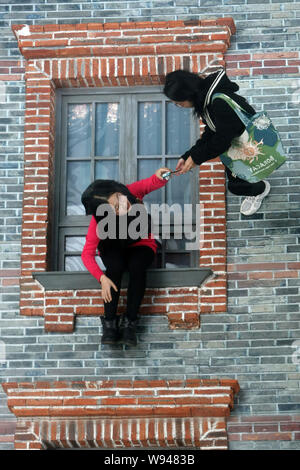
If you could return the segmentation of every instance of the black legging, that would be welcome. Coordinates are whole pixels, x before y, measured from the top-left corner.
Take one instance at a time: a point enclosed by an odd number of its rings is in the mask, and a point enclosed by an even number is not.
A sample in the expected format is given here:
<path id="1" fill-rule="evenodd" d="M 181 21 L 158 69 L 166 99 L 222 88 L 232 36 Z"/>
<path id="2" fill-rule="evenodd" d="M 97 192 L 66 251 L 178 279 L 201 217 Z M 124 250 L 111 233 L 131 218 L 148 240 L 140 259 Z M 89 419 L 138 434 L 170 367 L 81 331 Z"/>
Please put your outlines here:
<path id="1" fill-rule="evenodd" d="M 112 287 L 111 290 L 112 301 L 104 303 L 105 318 L 111 320 L 115 318 L 120 294 L 121 281 L 123 273 L 127 270 L 129 273 L 129 281 L 127 293 L 127 307 L 126 316 L 131 320 L 136 320 L 141 302 L 144 296 L 146 284 L 146 273 L 147 269 L 151 264 L 155 255 L 153 250 L 147 246 L 138 246 L 134 247 L 129 247 L 125 249 L 117 248 L 101 251 L 100 255 L 106 268 L 105 275 L 113 281 L 118 289 L 117 293 Z"/>
<path id="2" fill-rule="evenodd" d="M 228 190 L 232 193 L 239 196 L 256 196 L 264 192 L 265 188 L 265 183 L 262 181 L 255 183 L 250 183 L 242 179 L 233 176 L 231 171 L 226 167 L 225 168 L 228 179 Z"/>

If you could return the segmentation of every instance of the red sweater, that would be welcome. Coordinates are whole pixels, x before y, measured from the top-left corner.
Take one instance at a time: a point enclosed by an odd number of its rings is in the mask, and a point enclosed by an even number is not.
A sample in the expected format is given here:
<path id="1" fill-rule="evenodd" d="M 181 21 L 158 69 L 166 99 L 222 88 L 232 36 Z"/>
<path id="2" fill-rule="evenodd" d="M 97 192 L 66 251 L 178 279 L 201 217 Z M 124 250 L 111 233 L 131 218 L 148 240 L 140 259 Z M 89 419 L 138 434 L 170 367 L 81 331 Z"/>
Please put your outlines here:
<path id="1" fill-rule="evenodd" d="M 93 276 L 99 281 L 103 272 L 97 263 L 95 258 L 97 250 L 100 257 L 101 255 L 97 248 L 100 240 L 96 233 L 97 226 L 97 222 L 94 216 L 92 216 L 86 237 L 85 245 L 84 246 L 81 257 L 84 265 Z M 167 180 L 160 180 L 154 173 L 151 177 L 126 185 L 132 195 L 142 200 L 145 195 L 153 191 L 162 187 L 166 184 Z M 138 246 L 149 246 L 156 254 L 157 245 L 152 234 L 149 234 L 148 238 L 142 239 L 132 244 L 131 247 Z"/>

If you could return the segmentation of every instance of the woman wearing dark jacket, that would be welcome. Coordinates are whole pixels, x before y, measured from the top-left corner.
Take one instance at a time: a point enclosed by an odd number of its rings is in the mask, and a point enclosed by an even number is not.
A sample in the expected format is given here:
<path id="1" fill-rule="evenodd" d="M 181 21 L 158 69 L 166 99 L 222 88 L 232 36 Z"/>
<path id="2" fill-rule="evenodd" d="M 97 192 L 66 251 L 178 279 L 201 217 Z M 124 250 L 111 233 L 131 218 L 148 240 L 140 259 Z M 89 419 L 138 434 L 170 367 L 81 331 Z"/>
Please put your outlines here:
<path id="1" fill-rule="evenodd" d="M 196 115 L 201 118 L 205 125 L 205 129 L 200 139 L 186 152 L 180 157 L 175 170 L 180 170 L 177 174 L 184 174 L 195 166 L 215 158 L 228 150 L 231 145 L 233 139 L 241 135 L 246 127 L 228 103 L 221 98 L 212 99 L 214 93 L 223 93 L 230 97 L 251 115 L 255 114 L 255 110 L 249 105 L 246 99 L 236 94 L 240 87 L 229 80 L 224 70 L 214 73 L 203 79 L 196 74 L 183 70 L 178 70 L 167 74 L 163 93 L 178 106 L 186 108 L 193 108 Z M 234 194 L 240 196 L 246 196 L 241 205 L 240 211 L 244 215 L 252 215 L 259 209 L 264 198 L 270 192 L 270 185 L 266 180 L 255 183 L 250 183 L 233 175 L 229 169 L 225 166 L 228 179 L 228 189 Z"/>

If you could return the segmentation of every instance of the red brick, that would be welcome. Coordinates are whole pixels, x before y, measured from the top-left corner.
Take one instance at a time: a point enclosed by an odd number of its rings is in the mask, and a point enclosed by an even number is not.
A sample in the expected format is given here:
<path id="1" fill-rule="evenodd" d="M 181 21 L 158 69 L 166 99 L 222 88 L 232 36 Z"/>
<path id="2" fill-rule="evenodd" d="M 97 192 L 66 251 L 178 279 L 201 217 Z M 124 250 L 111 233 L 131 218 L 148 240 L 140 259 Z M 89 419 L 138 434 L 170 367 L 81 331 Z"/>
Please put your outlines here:
<path id="1" fill-rule="evenodd" d="M 257 53 L 253 54 L 253 58 L 254 60 L 259 59 L 274 59 L 283 57 L 288 58 L 298 58 L 298 52 L 269 52 L 267 53 Z"/>
<path id="2" fill-rule="evenodd" d="M 250 434 L 242 434 L 242 440 L 245 441 L 288 441 L 292 440 L 292 437 L 290 433 L 254 433 Z"/>
<path id="3" fill-rule="evenodd" d="M 79 398 L 73 397 L 75 398 L 67 398 L 63 399 L 62 404 L 64 406 L 78 406 L 82 407 L 94 405 L 94 406 L 98 404 L 98 399 L 87 398 L 83 397 L 84 398 Z"/>
<path id="4" fill-rule="evenodd" d="M 190 51 L 191 53 L 196 52 L 226 52 L 227 48 L 227 47 L 225 44 L 221 43 L 216 43 L 214 44 L 191 44 L 190 47 Z"/>
<path id="5" fill-rule="evenodd" d="M 35 41 L 35 47 L 45 47 L 43 46 L 50 47 L 54 47 L 58 46 L 59 47 L 68 45 L 68 39 L 51 39 L 46 40 L 39 40 Z"/>
<path id="6" fill-rule="evenodd" d="M 119 390 L 119 395 L 122 396 L 130 395 L 139 396 L 152 396 L 154 395 L 154 391 L 152 390 L 148 390 L 142 389 L 140 390 Z"/>
<path id="7" fill-rule="evenodd" d="M 258 425 L 254 425 L 254 430 L 253 428 L 254 433 L 259 432 L 277 432 L 278 430 L 278 424 L 260 424 Z"/>
<path id="8" fill-rule="evenodd" d="M 227 428 L 227 430 L 230 435 L 230 439 L 232 440 L 236 440 L 233 436 L 237 433 L 251 433 L 252 431 L 253 430 L 251 425 L 240 425 L 242 424 L 231 425 L 229 424 Z"/>
<path id="9" fill-rule="evenodd" d="M 114 396 L 116 395 L 116 391 L 108 390 L 86 390 L 88 391 L 84 391 L 82 395 L 85 396 L 95 396 L 99 397 L 108 396 Z M 125 394 L 127 393 L 124 391 L 119 391 L 120 395 Z M 130 394 L 134 394 L 134 392 L 127 392 Z"/>
<path id="10" fill-rule="evenodd" d="M 288 65 L 294 65 L 299 66 L 300 64 L 300 60 L 288 60 Z"/>
<path id="11" fill-rule="evenodd" d="M 77 29 L 77 25 L 73 24 L 60 24 L 59 27 L 58 31 L 71 31 L 75 32 Z M 84 29 L 86 29 L 86 27 L 84 24 Z M 82 24 L 81 26 L 83 26 Z"/>
<path id="12" fill-rule="evenodd" d="M 74 324 L 73 322 L 69 324 L 65 324 L 53 323 L 53 324 L 45 322 L 45 331 L 50 332 L 70 333 L 74 331 Z"/>
<path id="13" fill-rule="evenodd" d="M 236 68 L 232 69 L 228 69 L 227 75 L 230 76 L 249 76 L 250 74 L 250 69 L 241 69 Z"/>
<path id="14" fill-rule="evenodd" d="M 239 67 L 242 68 L 249 68 L 258 67 L 262 67 L 262 65 L 263 65 L 261 61 L 242 61 L 244 62 L 239 62 Z"/>
<path id="15" fill-rule="evenodd" d="M 129 405 L 134 405 L 138 404 L 140 399 L 132 398 L 126 398 L 117 397 L 113 398 L 102 398 L 101 401 L 101 405 L 112 405 L 116 406 Z"/>
<path id="16" fill-rule="evenodd" d="M 27 444 L 22 442 L 17 442 L 16 440 L 15 445 L 15 450 L 22 449 L 27 449 Z"/>
<path id="17" fill-rule="evenodd" d="M 282 66 L 285 66 L 286 64 L 286 60 L 264 60 L 264 65 L 265 67 L 272 66 L 277 66 L 275 67 L 280 66 L 278 67 Z"/>
<path id="18" fill-rule="evenodd" d="M 280 423 L 280 431 L 299 431 L 300 433 L 300 422 L 296 423 Z"/>
<path id="19" fill-rule="evenodd" d="M 51 32 L 55 32 L 60 30 L 60 26 L 55 24 L 48 24 L 43 26 L 43 31 L 47 32 L 47 31 Z M 42 36 L 45 37 L 45 35 Z"/>
<path id="20" fill-rule="evenodd" d="M 234 21 L 232 17 L 222 17 L 224 18 L 219 18 L 216 20 L 216 24 L 218 25 L 222 25 L 227 26 L 230 28 L 231 32 L 231 34 L 234 34 L 236 31 L 236 29 Z M 203 24 L 203 22 L 201 19 L 201 24 Z"/>
<path id="21" fill-rule="evenodd" d="M 101 313 L 101 311 L 99 306 L 91 307 L 81 307 L 81 306 L 76 309 L 76 314 L 89 315 L 97 315 Z"/>
<path id="22" fill-rule="evenodd" d="M 258 68 L 253 70 L 253 75 L 263 75 L 282 74 L 298 74 L 299 71 L 297 67 L 279 67 L 277 68 L 265 67 L 260 69 Z"/>
<path id="23" fill-rule="evenodd" d="M 297 278 L 299 277 L 298 272 L 299 271 L 276 271 L 278 272 L 274 272 L 274 278 Z"/>

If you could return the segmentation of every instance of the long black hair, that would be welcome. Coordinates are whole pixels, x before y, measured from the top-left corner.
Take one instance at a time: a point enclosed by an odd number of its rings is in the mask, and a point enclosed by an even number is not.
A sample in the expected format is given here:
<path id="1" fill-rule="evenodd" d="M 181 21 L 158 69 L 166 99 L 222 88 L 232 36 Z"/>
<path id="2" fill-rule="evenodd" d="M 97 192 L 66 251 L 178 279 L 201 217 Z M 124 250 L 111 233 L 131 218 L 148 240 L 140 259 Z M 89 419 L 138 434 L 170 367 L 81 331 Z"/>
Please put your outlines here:
<path id="1" fill-rule="evenodd" d="M 104 215 L 98 215 L 97 212 L 98 207 L 103 204 L 108 204 L 108 198 L 113 194 L 117 192 L 126 196 L 131 205 L 138 204 L 142 204 L 143 210 L 147 219 L 147 225 L 140 227 L 141 233 L 145 236 L 151 232 L 151 216 L 147 212 L 146 208 L 143 204 L 143 201 L 133 195 L 124 184 L 111 180 L 101 180 L 99 179 L 90 184 L 82 194 L 81 201 L 85 208 L 86 215 L 93 215 L 98 223 L 104 218 Z M 125 248 L 141 239 L 141 235 L 137 238 L 133 238 L 127 230 L 127 239 L 119 239 L 119 226 L 121 217 L 127 217 L 127 229 L 130 223 L 135 219 L 136 215 L 126 215 L 122 216 L 117 215 L 115 220 L 116 226 L 116 237 L 103 239 L 99 241 L 98 248 L 101 250 L 111 248 L 117 244 L 120 247 Z"/>
<path id="2" fill-rule="evenodd" d="M 142 202 L 139 199 L 133 196 L 133 195 L 125 185 L 116 181 L 112 180 L 108 180 L 98 179 L 93 182 L 86 188 L 81 197 L 81 201 L 85 208 L 86 215 L 91 215 L 92 213 L 95 217 L 98 206 L 102 204 L 108 204 L 108 200 L 111 195 L 117 192 L 122 194 L 126 196 L 131 204 L 140 203 Z"/>
<path id="3" fill-rule="evenodd" d="M 203 108 L 204 101 L 205 97 L 204 84 L 204 78 L 201 78 L 198 74 L 194 73 L 184 70 L 177 70 L 167 74 L 164 87 L 163 92 L 167 97 L 173 101 L 181 102 L 186 100 L 192 102 L 194 109 L 195 114 L 199 117 Z"/>

